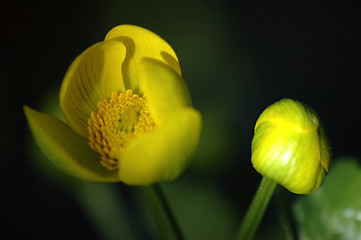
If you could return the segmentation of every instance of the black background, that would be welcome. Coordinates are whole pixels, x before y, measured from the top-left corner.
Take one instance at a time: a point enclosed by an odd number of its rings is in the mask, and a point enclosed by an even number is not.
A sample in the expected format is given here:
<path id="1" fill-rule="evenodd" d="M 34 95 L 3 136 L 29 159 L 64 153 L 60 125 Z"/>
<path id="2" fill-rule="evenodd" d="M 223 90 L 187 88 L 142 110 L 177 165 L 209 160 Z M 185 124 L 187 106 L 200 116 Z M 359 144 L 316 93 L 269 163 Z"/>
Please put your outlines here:
<path id="1" fill-rule="evenodd" d="M 175 3 L 164 1 L 64 1 L 60 2 L 44 1 L 28 1 L 2 2 L 0 20 L 1 42 L 0 76 L 1 82 L 1 190 L 1 239 L 24 239 L 34 237 L 38 239 L 99 239 L 78 207 L 72 199 L 42 181 L 32 169 L 32 163 L 24 149 L 28 128 L 22 109 L 24 104 L 34 107 L 41 103 L 44 93 L 59 88 L 63 77 L 72 60 L 87 47 L 101 40 L 110 29 L 118 24 L 129 23 L 139 25 L 154 31 L 168 41 L 178 54 L 184 76 L 191 92 L 195 107 L 203 113 L 204 126 L 198 158 L 206 157 L 213 158 L 215 162 L 220 155 L 227 160 L 220 170 L 210 169 L 197 172 L 197 165 L 190 167 L 185 177 L 215 178 L 228 196 L 246 207 L 260 179 L 251 166 L 249 159 L 249 148 L 255 121 L 264 108 L 282 98 L 287 97 L 301 100 L 312 106 L 320 115 L 328 131 L 332 143 L 334 156 L 349 155 L 360 157 L 361 132 L 360 123 L 361 36 L 361 10 L 359 1 L 341 1 L 337 3 L 307 3 L 284 1 L 218 1 L 183 1 Z M 218 152 L 208 155 L 203 153 L 212 145 L 221 147 Z M 211 136 L 214 131 L 224 137 L 211 140 L 204 136 Z M 247 194 L 242 197 L 238 192 L 238 188 L 244 188 Z"/>

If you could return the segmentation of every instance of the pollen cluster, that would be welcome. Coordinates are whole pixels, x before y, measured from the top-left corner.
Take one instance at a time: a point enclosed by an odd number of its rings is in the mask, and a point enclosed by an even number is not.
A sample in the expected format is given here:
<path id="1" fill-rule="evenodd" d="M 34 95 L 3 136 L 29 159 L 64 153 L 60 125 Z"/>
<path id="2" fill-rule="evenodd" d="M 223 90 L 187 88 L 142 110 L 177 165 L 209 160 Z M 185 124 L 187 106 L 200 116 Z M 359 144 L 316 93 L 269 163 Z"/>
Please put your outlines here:
<path id="1" fill-rule="evenodd" d="M 145 97 L 140 97 L 136 94 L 133 94 L 132 90 L 127 90 L 127 91 L 119 94 L 115 92 L 112 93 L 110 101 L 106 99 L 99 101 L 97 105 L 98 109 L 98 113 L 92 112 L 88 121 L 89 143 L 90 147 L 101 155 L 101 159 L 100 163 L 109 170 L 116 170 L 123 151 L 131 141 L 147 132 L 155 130 L 157 126 L 149 111 Z"/>

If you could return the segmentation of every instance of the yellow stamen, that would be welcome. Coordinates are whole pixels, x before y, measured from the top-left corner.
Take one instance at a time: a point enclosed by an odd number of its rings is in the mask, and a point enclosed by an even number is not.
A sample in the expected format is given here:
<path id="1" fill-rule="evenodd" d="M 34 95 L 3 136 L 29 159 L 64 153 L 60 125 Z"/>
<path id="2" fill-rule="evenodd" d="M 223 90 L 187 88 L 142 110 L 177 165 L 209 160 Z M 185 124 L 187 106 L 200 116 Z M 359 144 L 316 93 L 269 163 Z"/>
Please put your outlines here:
<path id="1" fill-rule="evenodd" d="M 145 97 L 140 97 L 136 94 L 133 94 L 132 90 L 128 90 L 125 92 L 118 95 L 116 92 L 112 92 L 110 101 L 106 100 L 99 101 L 97 105 L 98 109 L 98 113 L 92 112 L 88 121 L 89 143 L 90 147 L 95 151 L 101 154 L 101 159 L 100 163 L 109 170 L 116 170 L 123 150 L 131 141 L 145 133 L 153 130 L 156 128 L 156 124 L 149 111 Z"/>

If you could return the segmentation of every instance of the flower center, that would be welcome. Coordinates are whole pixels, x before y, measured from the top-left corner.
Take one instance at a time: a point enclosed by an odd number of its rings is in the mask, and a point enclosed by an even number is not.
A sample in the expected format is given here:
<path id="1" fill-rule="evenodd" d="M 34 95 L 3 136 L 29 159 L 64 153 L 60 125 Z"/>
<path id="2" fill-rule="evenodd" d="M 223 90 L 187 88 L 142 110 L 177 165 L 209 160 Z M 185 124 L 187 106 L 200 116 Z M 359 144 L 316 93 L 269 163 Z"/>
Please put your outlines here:
<path id="1" fill-rule="evenodd" d="M 111 95 L 111 100 L 109 101 L 105 99 L 97 103 L 98 113 L 92 112 L 88 121 L 89 143 L 90 147 L 101 155 L 101 159 L 100 163 L 109 170 L 116 170 L 118 167 L 118 162 L 125 147 L 134 139 L 145 133 L 153 130 L 156 128 L 156 124 L 149 111 L 145 97 L 140 97 L 136 94 L 133 94 L 132 90 L 128 90 L 125 92 L 118 95 L 115 91 Z"/>

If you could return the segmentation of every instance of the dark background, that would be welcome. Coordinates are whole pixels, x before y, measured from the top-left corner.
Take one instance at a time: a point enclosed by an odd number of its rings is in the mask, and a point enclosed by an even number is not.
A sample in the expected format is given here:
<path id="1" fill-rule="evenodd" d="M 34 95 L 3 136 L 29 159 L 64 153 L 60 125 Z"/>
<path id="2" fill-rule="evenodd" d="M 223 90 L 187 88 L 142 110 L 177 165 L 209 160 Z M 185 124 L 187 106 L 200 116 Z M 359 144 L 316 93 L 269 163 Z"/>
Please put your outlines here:
<path id="1" fill-rule="evenodd" d="M 0 10 L 1 54 L 0 62 L 1 98 L 1 165 L 1 239 L 71 239 L 76 238 L 101 239 L 79 207 L 69 195 L 47 183 L 37 173 L 26 149 L 29 141 L 29 131 L 22 109 L 23 104 L 36 108 L 43 103 L 44 96 L 59 89 L 63 77 L 72 60 L 87 47 L 102 40 L 107 32 L 114 26 L 127 23 L 145 27 L 160 35 L 173 47 L 179 58 L 183 74 L 191 93 L 195 107 L 201 111 L 203 116 L 203 130 L 201 142 L 194 161 L 181 179 L 187 178 L 196 181 L 209 181 L 242 210 L 247 207 L 260 179 L 250 163 L 250 147 L 254 124 L 261 112 L 270 104 L 285 97 L 297 99 L 309 104 L 318 112 L 328 131 L 332 144 L 334 157 L 345 155 L 360 157 L 361 132 L 360 123 L 361 33 L 361 10 L 359 1 L 341 1 L 337 3 L 307 3 L 283 1 L 190 1 L 89 1 L 65 1 L 60 2 L 46 1 L 26 1 L 2 2 Z M 129 187 L 119 184 L 125 196 L 131 195 Z"/>

